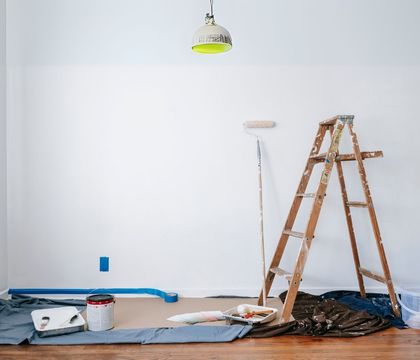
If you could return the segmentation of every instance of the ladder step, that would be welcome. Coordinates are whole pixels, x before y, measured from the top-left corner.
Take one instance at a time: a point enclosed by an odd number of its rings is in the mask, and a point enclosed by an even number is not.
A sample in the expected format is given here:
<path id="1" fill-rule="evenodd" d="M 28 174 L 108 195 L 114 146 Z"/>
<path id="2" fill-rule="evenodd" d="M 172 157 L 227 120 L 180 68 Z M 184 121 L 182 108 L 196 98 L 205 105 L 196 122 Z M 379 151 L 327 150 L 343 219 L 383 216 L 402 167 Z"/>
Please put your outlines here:
<path id="1" fill-rule="evenodd" d="M 314 198 L 316 194 L 317 193 L 298 193 L 297 192 L 296 197 L 309 198 Z"/>
<path id="2" fill-rule="evenodd" d="M 372 158 L 383 157 L 383 152 L 381 151 L 363 151 L 365 152 L 361 152 L 362 160 Z M 355 154 L 340 154 L 336 157 L 336 161 L 352 161 L 356 160 Z"/>
<path id="3" fill-rule="evenodd" d="M 383 157 L 383 152 L 381 151 L 368 151 L 364 152 L 361 152 L 362 160 L 372 158 Z M 356 159 L 355 154 L 340 154 L 336 156 L 335 161 L 355 161 Z M 313 155 L 309 157 L 312 160 L 316 162 L 321 162 L 325 161 L 327 154 L 328 153 L 320 153 L 322 154 Z"/>
<path id="4" fill-rule="evenodd" d="M 284 234 L 294 237 L 298 238 L 302 238 L 303 240 L 304 236 L 304 233 L 300 232 L 298 232 L 290 230 L 286 230 L 282 232 L 284 233 L 282 234 Z"/>
<path id="5" fill-rule="evenodd" d="M 386 283 L 387 283 L 387 280 L 382 276 L 374 273 L 366 269 L 360 267 L 359 270 L 360 274 L 361 274 L 365 276 L 375 280 L 379 282 Z"/>
<path id="6" fill-rule="evenodd" d="M 353 207 L 361 207 L 365 208 L 368 207 L 368 204 L 364 202 L 352 201 L 348 201 L 347 204 L 348 206 Z"/>
<path id="7" fill-rule="evenodd" d="M 279 276 L 283 276 L 284 277 L 289 281 L 292 279 L 293 275 L 292 273 L 288 272 L 287 271 L 277 267 L 273 268 L 271 268 L 270 271 L 271 272 Z"/>
<path id="8" fill-rule="evenodd" d="M 328 154 L 324 153 L 319 154 L 313 155 L 309 157 L 310 159 L 315 161 L 318 162 L 325 161 L 326 155 Z"/>

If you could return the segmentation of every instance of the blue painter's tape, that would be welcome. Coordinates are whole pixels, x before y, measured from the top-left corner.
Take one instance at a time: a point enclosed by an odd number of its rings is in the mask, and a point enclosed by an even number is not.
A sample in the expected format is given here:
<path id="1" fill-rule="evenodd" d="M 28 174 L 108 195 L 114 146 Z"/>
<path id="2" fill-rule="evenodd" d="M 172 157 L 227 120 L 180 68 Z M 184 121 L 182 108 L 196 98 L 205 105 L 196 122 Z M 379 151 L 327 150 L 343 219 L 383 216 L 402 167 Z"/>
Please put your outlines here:
<path id="1" fill-rule="evenodd" d="M 101 272 L 108 272 L 109 270 L 109 257 L 100 257 L 100 262 L 99 267 Z"/>
<path id="2" fill-rule="evenodd" d="M 60 288 L 56 289 L 52 288 L 9 288 L 9 294 L 22 295 L 69 295 L 98 294 L 102 293 L 117 294 L 146 294 L 161 297 L 165 302 L 169 303 L 173 303 L 178 301 L 178 293 L 168 292 L 168 293 L 158 289 L 150 288 L 107 288 L 85 289 L 66 289 Z"/>
<path id="3" fill-rule="evenodd" d="M 165 297 L 164 298 L 165 302 L 169 303 L 173 303 L 178 301 L 178 294 L 176 293 L 171 292 L 169 293 L 165 293 Z"/>

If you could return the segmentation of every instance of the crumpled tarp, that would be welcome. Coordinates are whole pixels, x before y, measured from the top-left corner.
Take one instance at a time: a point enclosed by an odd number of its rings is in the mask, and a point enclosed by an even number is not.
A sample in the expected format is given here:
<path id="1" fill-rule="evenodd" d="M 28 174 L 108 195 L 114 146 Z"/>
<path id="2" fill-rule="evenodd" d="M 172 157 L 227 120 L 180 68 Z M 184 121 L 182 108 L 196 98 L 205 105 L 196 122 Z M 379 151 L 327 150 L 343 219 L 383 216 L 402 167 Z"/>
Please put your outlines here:
<path id="1" fill-rule="evenodd" d="M 333 299 L 325 299 L 320 296 L 311 295 L 302 292 L 298 292 L 292 313 L 295 320 L 287 323 L 273 326 L 263 326 L 253 328 L 247 336 L 255 338 L 269 337 L 286 334 L 304 335 L 334 337 L 353 337 L 365 335 L 385 329 L 391 326 L 391 322 L 377 315 L 372 315 L 365 311 L 357 311 L 338 301 Z M 279 296 L 284 303 L 286 291 Z"/>
<path id="2" fill-rule="evenodd" d="M 388 294 L 368 293 L 367 292 L 366 297 L 361 297 L 359 292 L 342 290 L 338 291 L 331 291 L 320 295 L 321 298 L 326 299 L 334 299 L 354 310 L 365 310 L 370 314 L 379 316 L 390 321 L 393 326 L 402 329 L 408 327 L 401 318 L 396 317 L 392 310 L 392 305 Z"/>
<path id="3" fill-rule="evenodd" d="M 228 342 L 243 337 L 251 330 L 251 326 L 247 325 L 221 326 L 188 326 L 172 328 L 150 328 L 117 330 L 93 332 L 88 331 L 56 336 L 41 338 L 36 333 L 31 316 L 32 310 L 51 308 L 61 306 L 75 306 L 82 311 L 86 305 L 84 300 L 52 300 L 19 295 L 13 295 L 12 300 L 0 300 L 0 344 L 10 344 L 17 345 L 27 341 L 31 344 L 54 345 L 87 344 L 104 344 L 127 343 L 147 344 L 168 343 L 211 342 Z"/>

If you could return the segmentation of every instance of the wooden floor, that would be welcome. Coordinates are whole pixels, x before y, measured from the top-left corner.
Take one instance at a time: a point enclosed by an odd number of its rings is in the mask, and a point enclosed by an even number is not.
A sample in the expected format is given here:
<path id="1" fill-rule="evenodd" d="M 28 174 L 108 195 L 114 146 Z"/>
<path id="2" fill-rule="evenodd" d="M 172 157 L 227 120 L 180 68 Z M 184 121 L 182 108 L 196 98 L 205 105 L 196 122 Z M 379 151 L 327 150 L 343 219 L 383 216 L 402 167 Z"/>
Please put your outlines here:
<path id="1" fill-rule="evenodd" d="M 348 339 L 293 336 L 282 336 L 265 339 L 244 339 L 229 343 L 162 345 L 97 345 L 75 346 L 47 346 L 25 345 L 16 346 L 0 345 L 0 360 L 17 359 L 45 360 L 58 359 L 87 359 L 91 360 L 126 359 L 145 359 L 149 360 L 166 359 L 174 359 L 178 360 L 191 359 L 211 360 L 215 359 L 232 360 L 239 359 L 243 360 L 300 359 L 361 359 L 365 360 L 376 359 L 396 359 L 400 360 L 411 359 L 420 359 L 420 330 L 407 329 L 403 330 L 392 328 L 368 336 Z"/>

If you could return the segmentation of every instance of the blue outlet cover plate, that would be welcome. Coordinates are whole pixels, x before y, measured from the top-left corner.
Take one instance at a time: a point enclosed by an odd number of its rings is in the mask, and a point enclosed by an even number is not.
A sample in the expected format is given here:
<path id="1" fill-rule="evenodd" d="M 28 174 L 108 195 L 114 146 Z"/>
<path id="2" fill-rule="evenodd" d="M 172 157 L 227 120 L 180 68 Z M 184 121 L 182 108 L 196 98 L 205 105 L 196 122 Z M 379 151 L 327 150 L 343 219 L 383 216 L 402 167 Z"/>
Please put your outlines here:
<path id="1" fill-rule="evenodd" d="M 108 272 L 109 270 L 109 257 L 100 257 L 99 260 L 99 270 L 102 272 Z"/>

